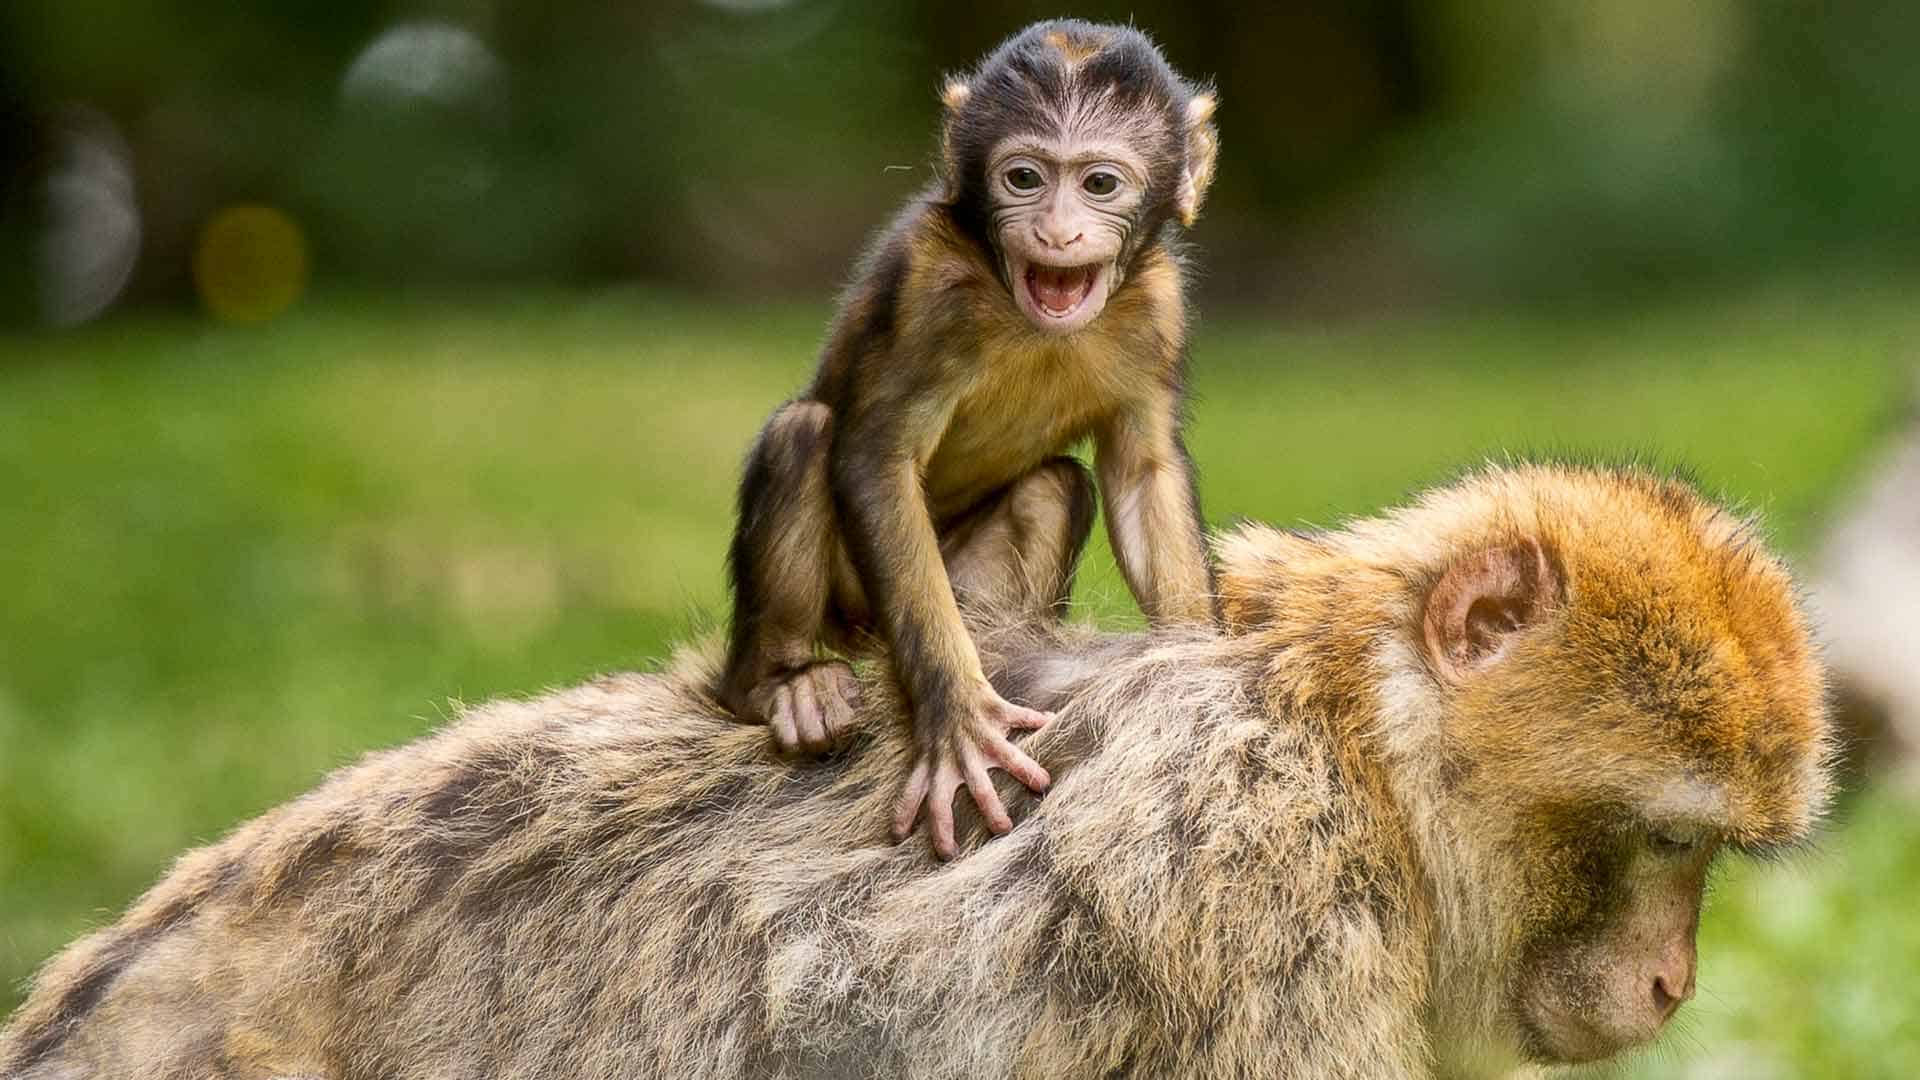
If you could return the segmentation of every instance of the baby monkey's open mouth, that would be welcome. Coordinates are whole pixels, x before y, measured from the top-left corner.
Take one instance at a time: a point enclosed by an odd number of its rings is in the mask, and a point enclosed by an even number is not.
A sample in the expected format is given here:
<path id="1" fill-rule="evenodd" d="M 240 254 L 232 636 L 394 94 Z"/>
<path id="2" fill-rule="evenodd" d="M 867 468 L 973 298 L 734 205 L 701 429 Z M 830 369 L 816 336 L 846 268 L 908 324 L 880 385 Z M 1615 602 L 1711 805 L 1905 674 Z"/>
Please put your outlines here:
<path id="1" fill-rule="evenodd" d="M 1113 264 L 1109 260 L 1074 266 L 1054 266 L 1016 256 L 1009 260 L 1008 275 L 1016 305 L 1035 328 L 1050 334 L 1070 334 L 1085 326 L 1100 314 L 1106 303 L 1112 286 Z"/>
<path id="2" fill-rule="evenodd" d="M 1025 284 L 1036 308 L 1046 315 L 1055 318 L 1064 318 L 1072 315 L 1086 300 L 1093 290 L 1100 268 L 1099 263 L 1076 267 L 1051 267 L 1029 262 L 1025 279 Z"/>

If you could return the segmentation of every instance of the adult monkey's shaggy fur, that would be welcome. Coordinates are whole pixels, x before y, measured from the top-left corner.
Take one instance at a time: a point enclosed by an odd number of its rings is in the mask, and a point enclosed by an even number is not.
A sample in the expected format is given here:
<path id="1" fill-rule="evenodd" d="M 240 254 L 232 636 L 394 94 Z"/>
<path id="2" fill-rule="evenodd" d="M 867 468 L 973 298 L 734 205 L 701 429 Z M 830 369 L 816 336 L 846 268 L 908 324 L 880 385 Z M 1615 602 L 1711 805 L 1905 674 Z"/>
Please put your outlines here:
<path id="1" fill-rule="evenodd" d="M 881 817 L 911 743 L 882 678 L 870 681 L 866 740 L 838 759 L 788 764 L 712 702 L 709 666 L 616 677 L 534 701 L 483 706 L 436 736 L 367 760 L 183 861 L 122 919 L 55 958 L 0 1041 L 0 1077 L 24 1078 L 911 1077 L 1422 1077 L 1447 1064 L 1590 1059 L 1651 1036 L 1690 989 L 1701 876 L 1719 846 L 1768 849 L 1804 838 L 1824 803 L 1828 736 L 1818 669 L 1786 574 L 1743 525 L 1676 483 L 1641 473 L 1524 466 L 1486 471 L 1392 515 L 1313 537 L 1249 528 L 1221 544 L 1226 632 L 1085 639 L 1041 621 L 979 635 L 1003 693 L 1065 711 L 1028 743 L 1060 780 L 1042 802 L 1004 784 L 1020 824 L 991 843 L 976 817 L 958 862 L 887 842 Z"/>

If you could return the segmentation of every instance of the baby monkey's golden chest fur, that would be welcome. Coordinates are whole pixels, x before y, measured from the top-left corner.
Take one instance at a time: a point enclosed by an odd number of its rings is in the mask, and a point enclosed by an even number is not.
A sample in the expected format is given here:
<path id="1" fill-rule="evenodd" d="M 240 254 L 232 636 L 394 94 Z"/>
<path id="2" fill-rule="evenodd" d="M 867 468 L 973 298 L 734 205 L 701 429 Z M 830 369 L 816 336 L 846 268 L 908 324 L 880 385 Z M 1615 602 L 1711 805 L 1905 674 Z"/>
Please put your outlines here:
<path id="1" fill-rule="evenodd" d="M 1067 337 L 1034 331 L 1013 307 L 1004 284 L 984 264 L 942 243 L 944 229 L 930 222 L 910 276 L 933 286 L 919 294 L 944 308 L 943 317 L 902 320 L 927 327 L 926 339 L 899 343 L 905 350 L 947 354 L 943 362 L 961 368 L 951 413 L 937 442 L 925 452 L 921 477 L 936 520 L 965 511 L 1046 460 L 1103 433 L 1119 435 L 1134 413 L 1150 413 L 1178 390 L 1185 317 L 1178 266 L 1162 250 L 1151 251 L 1133 275 L 1121 283 L 1104 312 L 1088 328 Z"/>

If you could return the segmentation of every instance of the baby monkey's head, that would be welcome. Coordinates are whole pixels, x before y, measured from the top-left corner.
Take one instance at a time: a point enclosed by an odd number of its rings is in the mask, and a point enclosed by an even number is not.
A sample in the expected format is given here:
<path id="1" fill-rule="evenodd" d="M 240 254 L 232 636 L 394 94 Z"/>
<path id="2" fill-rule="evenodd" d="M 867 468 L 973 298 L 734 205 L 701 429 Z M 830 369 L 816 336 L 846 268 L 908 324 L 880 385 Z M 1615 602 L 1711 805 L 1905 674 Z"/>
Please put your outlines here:
<path id="1" fill-rule="evenodd" d="M 1214 170 L 1217 134 L 1211 121 L 1216 99 L 1175 73 L 1151 41 L 1135 29 L 1070 21 L 1036 23 L 1001 45 L 970 75 L 949 80 L 943 93 L 946 115 L 943 155 L 948 197 L 956 219 L 993 257 L 1017 308 L 1039 330 L 1064 334 L 1080 329 L 1096 318 L 1139 258 L 1158 245 L 1169 222 L 1193 223 Z"/>

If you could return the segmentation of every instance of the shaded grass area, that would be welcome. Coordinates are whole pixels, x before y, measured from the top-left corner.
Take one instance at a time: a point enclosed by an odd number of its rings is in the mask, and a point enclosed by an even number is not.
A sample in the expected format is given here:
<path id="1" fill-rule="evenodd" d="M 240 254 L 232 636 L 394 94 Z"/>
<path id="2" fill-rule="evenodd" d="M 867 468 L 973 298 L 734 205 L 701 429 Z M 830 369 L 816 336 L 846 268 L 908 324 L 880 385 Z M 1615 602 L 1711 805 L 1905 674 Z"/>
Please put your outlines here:
<path id="1" fill-rule="evenodd" d="M 762 417 L 805 378 L 824 311 L 715 309 L 641 294 L 423 309 L 335 302 L 262 329 L 218 328 L 187 318 L 123 322 L 70 336 L 0 339 L 0 881 L 0 1011 L 12 1006 L 21 979 L 61 944 L 114 914 L 180 851 L 309 786 L 327 769 L 422 731 L 448 716 L 451 701 L 523 693 L 646 662 L 724 609 L 720 567 L 738 458 Z M 1507 452 L 1640 453 L 1690 465 L 1705 485 L 1762 510 L 1784 544 L 1805 551 L 1837 495 L 1896 416 L 1920 322 L 1895 296 L 1837 299 L 1788 294 L 1576 321 L 1485 319 L 1332 330 L 1277 329 L 1248 314 L 1209 319 L 1196 342 L 1193 445 L 1210 518 L 1325 523 L 1380 507 L 1470 461 Z M 1920 943 L 1895 900 L 1920 885 L 1920 831 L 1902 800 L 1878 794 L 1807 864 L 1728 872 L 1703 937 L 1704 991 L 1685 1035 L 1643 1069 L 1674 1076 L 1749 1055 L 1757 1074 L 1889 1076 L 1920 1056 L 1920 991 L 1908 980 Z M 1118 623 L 1136 618 L 1102 541 L 1088 555 L 1079 593 L 1089 614 Z"/>

